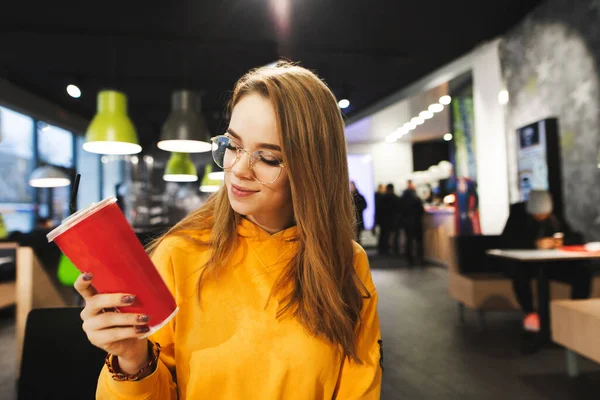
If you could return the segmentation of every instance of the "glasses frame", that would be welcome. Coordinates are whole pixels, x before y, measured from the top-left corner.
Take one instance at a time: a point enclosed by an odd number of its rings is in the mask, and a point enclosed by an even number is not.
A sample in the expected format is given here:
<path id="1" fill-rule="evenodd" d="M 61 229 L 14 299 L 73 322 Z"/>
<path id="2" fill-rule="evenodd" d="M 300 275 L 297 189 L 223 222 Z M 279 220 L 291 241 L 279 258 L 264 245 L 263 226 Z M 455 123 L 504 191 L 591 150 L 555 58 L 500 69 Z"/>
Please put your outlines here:
<path id="1" fill-rule="evenodd" d="M 219 163 L 216 159 L 214 154 L 214 150 L 211 150 L 213 161 L 214 159 L 215 163 L 225 171 L 231 170 L 241 158 L 244 153 L 248 154 L 248 163 L 254 180 L 262 184 L 267 185 L 272 184 L 278 180 L 283 170 L 286 166 L 281 159 L 268 150 L 257 150 L 253 152 L 250 152 L 246 149 L 240 146 L 236 146 L 236 155 L 234 160 L 230 167 L 224 167 L 223 165 L 219 165 Z M 258 179 L 255 172 L 254 167 L 255 161 L 260 161 L 259 157 L 258 157 L 253 154 L 260 151 L 267 152 L 273 155 L 279 162 L 277 166 L 279 170 L 277 177 L 270 182 L 264 182 Z M 226 134 L 211 137 L 210 141 L 215 145 L 219 138 L 226 138 L 231 141 L 234 141 L 234 138 Z"/>

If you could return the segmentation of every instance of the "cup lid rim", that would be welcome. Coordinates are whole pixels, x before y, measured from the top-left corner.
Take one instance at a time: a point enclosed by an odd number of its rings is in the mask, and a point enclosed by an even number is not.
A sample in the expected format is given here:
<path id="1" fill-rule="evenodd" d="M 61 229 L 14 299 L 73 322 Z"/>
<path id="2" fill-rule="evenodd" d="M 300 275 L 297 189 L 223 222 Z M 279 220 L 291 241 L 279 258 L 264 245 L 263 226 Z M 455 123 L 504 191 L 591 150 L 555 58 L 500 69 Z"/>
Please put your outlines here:
<path id="1" fill-rule="evenodd" d="M 61 224 L 46 235 L 48 242 L 52 242 L 58 236 L 71 228 L 76 225 L 84 219 L 90 216 L 105 207 L 118 201 L 117 200 L 116 197 L 112 196 L 91 205 L 85 209 L 76 212 L 63 220 Z"/>

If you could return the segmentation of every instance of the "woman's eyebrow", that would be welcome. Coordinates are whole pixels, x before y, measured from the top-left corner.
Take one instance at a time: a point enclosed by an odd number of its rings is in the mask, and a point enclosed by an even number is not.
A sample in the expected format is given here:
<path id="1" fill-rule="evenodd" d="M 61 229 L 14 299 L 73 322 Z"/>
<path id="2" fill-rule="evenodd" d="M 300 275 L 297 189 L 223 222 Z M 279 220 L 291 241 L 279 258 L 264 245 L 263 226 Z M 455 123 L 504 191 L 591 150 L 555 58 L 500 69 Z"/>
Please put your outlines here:
<path id="1" fill-rule="evenodd" d="M 272 150 L 281 152 L 281 147 L 277 145 L 268 143 L 258 143 L 257 147 L 260 148 Z M 227 132 L 233 137 L 239 141 L 243 143 L 243 141 L 239 134 L 238 134 L 230 128 L 228 128 Z"/>

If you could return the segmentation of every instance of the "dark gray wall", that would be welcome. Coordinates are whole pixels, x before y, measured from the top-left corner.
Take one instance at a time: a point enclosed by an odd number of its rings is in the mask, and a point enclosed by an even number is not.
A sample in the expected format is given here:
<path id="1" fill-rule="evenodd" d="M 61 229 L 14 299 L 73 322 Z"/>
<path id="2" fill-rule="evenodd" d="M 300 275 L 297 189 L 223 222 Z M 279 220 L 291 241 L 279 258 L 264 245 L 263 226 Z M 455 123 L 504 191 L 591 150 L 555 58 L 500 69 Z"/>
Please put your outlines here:
<path id="1" fill-rule="evenodd" d="M 533 122 L 549 117 L 559 118 L 563 179 L 563 194 L 565 205 L 565 216 L 574 229 L 584 233 L 587 240 L 600 240 L 600 171 L 597 167 L 600 144 L 600 100 L 598 70 L 598 62 L 600 58 L 600 0 L 550 0 L 542 5 L 505 36 L 500 49 L 503 73 L 510 96 L 507 125 L 508 133 L 509 177 L 512 202 L 518 198 L 516 183 L 516 129 Z"/>

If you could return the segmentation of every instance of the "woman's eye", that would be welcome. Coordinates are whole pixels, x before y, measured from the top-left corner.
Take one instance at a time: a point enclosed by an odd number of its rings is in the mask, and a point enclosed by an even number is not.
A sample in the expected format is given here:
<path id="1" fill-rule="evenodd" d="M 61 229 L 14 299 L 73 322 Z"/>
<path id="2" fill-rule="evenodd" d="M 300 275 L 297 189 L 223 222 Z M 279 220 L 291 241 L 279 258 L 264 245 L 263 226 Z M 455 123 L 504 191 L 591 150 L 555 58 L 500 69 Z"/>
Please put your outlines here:
<path id="1" fill-rule="evenodd" d="M 271 155 L 261 155 L 260 158 L 261 161 L 266 163 L 267 164 L 272 166 L 276 166 L 280 164 L 280 161 L 275 157 Z"/>

